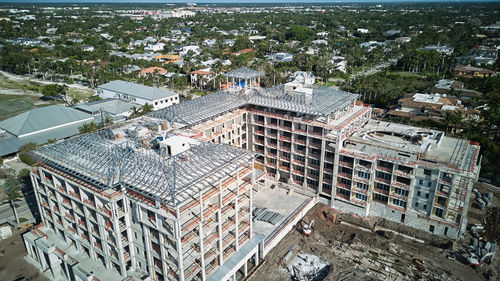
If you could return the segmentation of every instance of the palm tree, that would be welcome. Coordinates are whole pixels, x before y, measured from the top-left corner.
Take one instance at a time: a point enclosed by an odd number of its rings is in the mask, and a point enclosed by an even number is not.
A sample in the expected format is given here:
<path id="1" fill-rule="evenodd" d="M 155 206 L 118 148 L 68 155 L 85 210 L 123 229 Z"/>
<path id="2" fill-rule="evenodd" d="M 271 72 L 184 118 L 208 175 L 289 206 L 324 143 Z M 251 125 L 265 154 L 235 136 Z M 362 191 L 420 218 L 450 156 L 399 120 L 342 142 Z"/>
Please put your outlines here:
<path id="1" fill-rule="evenodd" d="M 145 103 L 141 108 L 141 115 L 143 115 L 149 113 L 153 111 L 153 105 L 151 105 L 147 103 Z"/>
<path id="2" fill-rule="evenodd" d="M 21 185 L 19 179 L 15 176 L 13 172 L 10 172 L 7 176 L 4 186 L 6 190 L 6 197 L 2 200 L 9 202 L 10 205 L 13 210 L 17 225 L 18 225 L 19 228 L 20 223 L 15 204 L 15 201 L 20 198 L 22 198 L 22 194 L 20 193 Z"/>
<path id="3" fill-rule="evenodd" d="M 132 106 L 131 110 L 132 114 L 131 112 L 131 118 L 137 117 L 139 114 L 139 110 L 136 106 Z"/>

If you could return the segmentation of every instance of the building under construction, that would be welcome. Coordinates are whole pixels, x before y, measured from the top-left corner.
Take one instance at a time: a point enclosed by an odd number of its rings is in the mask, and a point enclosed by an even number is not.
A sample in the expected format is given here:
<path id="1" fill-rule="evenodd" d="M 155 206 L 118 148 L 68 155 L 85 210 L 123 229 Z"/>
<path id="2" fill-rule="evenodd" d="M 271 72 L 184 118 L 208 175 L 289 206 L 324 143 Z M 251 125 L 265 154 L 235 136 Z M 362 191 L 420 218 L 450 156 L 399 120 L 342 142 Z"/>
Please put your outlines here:
<path id="1" fill-rule="evenodd" d="M 29 259 L 51 277 L 72 280 L 235 280 L 248 274 L 259 262 L 316 202 L 324 199 L 333 207 L 364 216 L 378 216 L 416 228 L 452 238 L 460 237 L 465 231 L 468 199 L 479 171 L 478 144 L 445 136 L 443 132 L 371 120 L 371 107 L 357 101 L 358 95 L 329 88 L 305 88 L 291 83 L 268 89 L 258 87 L 260 72 L 242 68 L 227 74 L 232 81 L 226 91 L 221 91 L 159 110 L 148 116 L 40 148 L 34 154 L 42 164 L 32 171 L 32 178 L 43 223 L 24 236 Z M 289 192 L 281 194 L 269 186 L 284 186 Z M 252 211 L 256 208 L 264 215 L 254 216 Z"/>

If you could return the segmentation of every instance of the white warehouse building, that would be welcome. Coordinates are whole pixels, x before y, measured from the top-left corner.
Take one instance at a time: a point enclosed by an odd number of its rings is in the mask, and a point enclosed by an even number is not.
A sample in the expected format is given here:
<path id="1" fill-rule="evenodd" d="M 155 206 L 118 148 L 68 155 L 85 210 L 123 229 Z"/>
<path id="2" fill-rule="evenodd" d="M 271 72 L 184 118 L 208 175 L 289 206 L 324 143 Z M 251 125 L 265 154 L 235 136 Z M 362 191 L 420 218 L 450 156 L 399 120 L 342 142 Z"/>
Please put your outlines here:
<path id="1" fill-rule="evenodd" d="M 115 80 L 108 83 L 98 86 L 98 94 L 102 99 L 111 98 L 116 98 L 143 105 L 147 103 L 153 106 L 153 110 L 158 110 L 179 103 L 179 95 L 172 91 L 168 90 L 119 80 Z"/>

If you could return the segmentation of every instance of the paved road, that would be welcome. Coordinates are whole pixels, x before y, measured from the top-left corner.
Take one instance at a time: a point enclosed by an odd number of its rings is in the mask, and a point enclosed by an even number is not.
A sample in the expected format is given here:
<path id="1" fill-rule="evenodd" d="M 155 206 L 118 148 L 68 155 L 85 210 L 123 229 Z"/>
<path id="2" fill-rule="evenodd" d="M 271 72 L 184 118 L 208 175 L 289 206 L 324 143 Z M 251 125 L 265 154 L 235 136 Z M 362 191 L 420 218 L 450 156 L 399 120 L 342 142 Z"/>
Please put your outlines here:
<path id="1" fill-rule="evenodd" d="M 367 70 L 361 71 L 351 75 L 351 79 L 353 79 L 357 77 L 358 76 L 366 76 L 374 74 L 381 71 L 386 68 L 394 64 L 396 64 L 399 59 L 399 56 L 398 58 L 394 58 L 375 66 Z"/>

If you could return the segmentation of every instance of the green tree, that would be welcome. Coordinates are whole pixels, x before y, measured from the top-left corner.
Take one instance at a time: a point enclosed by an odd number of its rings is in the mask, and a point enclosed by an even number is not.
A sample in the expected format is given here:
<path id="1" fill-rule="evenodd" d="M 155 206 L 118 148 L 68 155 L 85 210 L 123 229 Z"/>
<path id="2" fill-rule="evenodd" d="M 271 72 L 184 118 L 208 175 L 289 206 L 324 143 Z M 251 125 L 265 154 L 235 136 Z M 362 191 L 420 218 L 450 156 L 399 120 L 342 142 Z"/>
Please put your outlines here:
<path id="1" fill-rule="evenodd" d="M 20 223 L 16 208 L 15 201 L 20 198 L 22 198 L 22 195 L 20 191 L 22 185 L 18 178 L 15 176 L 13 172 L 10 172 L 7 176 L 4 185 L 5 192 L 6 196 L 3 200 L 9 203 L 13 211 L 18 227 Z"/>
<path id="2" fill-rule="evenodd" d="M 149 113 L 153 111 L 153 105 L 151 105 L 147 103 L 145 103 L 141 108 L 141 115 L 143 115 Z"/>
<path id="3" fill-rule="evenodd" d="M 19 148 L 19 157 L 21 161 L 28 165 L 32 166 L 35 164 L 35 160 L 29 155 L 29 151 L 30 152 L 36 149 L 37 145 L 37 144 L 33 142 L 30 142 L 25 144 Z"/>
<path id="4" fill-rule="evenodd" d="M 81 126 L 77 129 L 79 129 L 79 133 L 81 134 L 94 132 L 98 129 L 96 123 L 93 121 L 89 122 L 91 123 L 85 123 Z"/>
<path id="5" fill-rule="evenodd" d="M 302 42 L 311 40 L 313 38 L 314 34 L 313 30 L 305 26 L 300 26 L 296 25 L 292 27 L 291 27 L 286 34 L 286 39 L 289 40 L 297 40 Z"/>
<path id="6" fill-rule="evenodd" d="M 67 90 L 67 86 L 65 85 L 52 84 L 49 84 L 42 86 L 40 91 L 44 96 L 51 97 L 55 97 L 59 95 L 66 95 Z"/>

